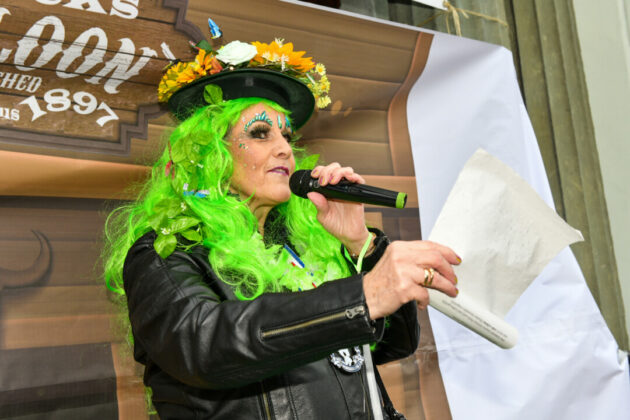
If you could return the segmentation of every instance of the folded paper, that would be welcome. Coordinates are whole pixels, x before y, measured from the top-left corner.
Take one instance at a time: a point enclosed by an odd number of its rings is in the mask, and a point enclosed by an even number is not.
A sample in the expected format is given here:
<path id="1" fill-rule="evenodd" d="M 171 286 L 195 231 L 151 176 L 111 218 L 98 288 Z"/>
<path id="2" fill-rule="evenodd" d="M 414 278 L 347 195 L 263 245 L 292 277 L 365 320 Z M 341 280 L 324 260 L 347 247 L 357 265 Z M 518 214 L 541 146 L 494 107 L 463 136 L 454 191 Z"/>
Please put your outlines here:
<path id="1" fill-rule="evenodd" d="M 515 328 L 502 319 L 525 290 L 551 260 L 564 248 L 572 243 L 584 240 L 581 233 L 570 226 L 551 209 L 525 181 L 509 167 L 482 149 L 478 149 L 468 161 L 460 173 L 428 239 L 451 247 L 462 259 L 462 263 L 454 268 L 459 281 L 458 286 L 460 293 L 455 299 L 430 289 L 431 306 L 503 348 L 509 348 L 516 344 L 518 334 Z"/>

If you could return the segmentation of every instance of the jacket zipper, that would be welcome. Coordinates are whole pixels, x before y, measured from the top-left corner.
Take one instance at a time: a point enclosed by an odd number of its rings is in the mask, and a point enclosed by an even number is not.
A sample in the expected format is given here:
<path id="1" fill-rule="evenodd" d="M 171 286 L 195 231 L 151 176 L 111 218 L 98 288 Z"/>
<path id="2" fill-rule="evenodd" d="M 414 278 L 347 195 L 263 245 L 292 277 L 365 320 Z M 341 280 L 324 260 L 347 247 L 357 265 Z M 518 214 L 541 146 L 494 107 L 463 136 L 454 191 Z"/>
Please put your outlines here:
<path id="1" fill-rule="evenodd" d="M 359 315 L 364 315 L 366 311 L 364 305 L 361 305 L 339 312 L 314 319 L 290 326 L 278 328 L 262 332 L 261 336 L 263 339 L 277 336 L 312 326 L 345 318 L 352 319 Z"/>
<path id="2" fill-rule="evenodd" d="M 272 420 L 272 418 L 270 406 L 269 397 L 264 387 L 261 382 L 262 396 L 265 418 L 266 419 Z"/>

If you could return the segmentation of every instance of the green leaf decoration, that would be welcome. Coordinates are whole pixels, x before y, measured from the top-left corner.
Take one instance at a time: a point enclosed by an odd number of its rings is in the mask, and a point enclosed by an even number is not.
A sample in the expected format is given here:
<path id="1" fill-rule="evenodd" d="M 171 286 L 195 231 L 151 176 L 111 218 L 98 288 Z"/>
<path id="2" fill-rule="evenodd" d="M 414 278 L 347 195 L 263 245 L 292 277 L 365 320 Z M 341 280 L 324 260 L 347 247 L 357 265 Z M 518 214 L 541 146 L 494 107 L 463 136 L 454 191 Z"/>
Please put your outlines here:
<path id="1" fill-rule="evenodd" d="M 158 236 L 154 242 L 154 247 L 157 253 L 164 259 L 168 257 L 174 251 L 177 244 L 177 240 L 174 234 L 170 234 L 164 235 L 159 233 Z"/>
<path id="2" fill-rule="evenodd" d="M 183 146 L 181 141 L 174 144 L 171 149 L 171 156 L 174 162 L 177 163 L 181 162 L 185 160 L 186 160 L 186 153 L 185 149 L 181 146 Z"/>
<path id="3" fill-rule="evenodd" d="M 223 99 L 222 89 L 216 85 L 210 84 L 205 87 L 204 92 L 204 99 L 208 104 L 212 105 L 222 103 Z"/>
<path id="4" fill-rule="evenodd" d="M 152 215 L 148 218 L 148 222 L 152 229 L 156 231 L 160 230 L 161 225 L 162 227 L 166 221 L 166 216 L 163 212 L 159 212 Z"/>
<path id="5" fill-rule="evenodd" d="M 195 242 L 200 242 L 202 239 L 202 237 L 197 231 L 193 230 L 186 230 L 181 233 L 182 236 L 186 239 Z"/>
<path id="6" fill-rule="evenodd" d="M 195 171 L 191 169 L 189 172 L 189 177 L 187 182 L 188 184 L 188 191 L 191 192 L 201 188 L 198 188 L 199 178 Z"/>
<path id="7" fill-rule="evenodd" d="M 153 208 L 156 213 L 160 213 L 166 211 L 170 206 L 170 204 L 172 200 L 168 199 L 163 199 L 159 201 L 153 206 Z"/>
<path id="8" fill-rule="evenodd" d="M 186 160 L 189 161 L 193 160 L 195 156 L 193 148 L 194 144 L 188 137 L 187 139 L 183 140 L 183 142 L 182 146 L 186 156 Z"/>
<path id="9" fill-rule="evenodd" d="M 182 216 L 172 221 L 168 228 L 169 233 L 173 234 L 181 232 L 199 224 L 200 220 L 196 218 L 187 216 Z"/>
<path id="10" fill-rule="evenodd" d="M 181 202 L 173 200 L 170 200 L 169 206 L 166 212 L 167 217 L 172 219 L 178 215 L 183 211 L 182 208 Z"/>
<path id="11" fill-rule="evenodd" d="M 214 51 L 214 50 L 211 45 L 207 40 L 203 39 L 196 44 L 197 47 L 206 50 L 207 52 L 211 52 Z"/>
<path id="12" fill-rule="evenodd" d="M 303 159 L 300 163 L 300 168 L 303 169 L 312 169 L 316 166 L 320 156 L 319 154 L 315 154 L 307 157 Z"/>
<path id="13" fill-rule="evenodd" d="M 165 227 L 167 223 L 166 222 L 165 218 L 171 219 L 173 218 L 182 212 L 181 202 L 170 198 L 166 198 L 159 201 L 153 206 L 153 210 L 156 214 L 149 218 L 149 223 L 153 229 L 157 231 L 159 227 Z"/>
<path id="14" fill-rule="evenodd" d="M 189 181 L 182 178 L 176 177 L 171 183 L 174 190 L 180 193 L 181 194 L 183 194 L 183 188 L 186 183 Z M 190 190 L 190 184 L 189 186 L 188 190 L 189 188 Z"/>
<path id="15" fill-rule="evenodd" d="M 180 165 L 177 167 L 183 168 L 183 170 L 190 174 L 191 173 L 195 170 L 196 166 L 197 165 L 193 165 L 189 160 L 183 160 L 177 164 Z M 192 185 L 190 182 L 189 185 Z"/>
<path id="16" fill-rule="evenodd" d="M 202 146 L 208 145 L 212 139 L 212 136 L 208 136 L 210 135 L 206 136 L 200 136 L 195 138 L 195 143 Z"/>

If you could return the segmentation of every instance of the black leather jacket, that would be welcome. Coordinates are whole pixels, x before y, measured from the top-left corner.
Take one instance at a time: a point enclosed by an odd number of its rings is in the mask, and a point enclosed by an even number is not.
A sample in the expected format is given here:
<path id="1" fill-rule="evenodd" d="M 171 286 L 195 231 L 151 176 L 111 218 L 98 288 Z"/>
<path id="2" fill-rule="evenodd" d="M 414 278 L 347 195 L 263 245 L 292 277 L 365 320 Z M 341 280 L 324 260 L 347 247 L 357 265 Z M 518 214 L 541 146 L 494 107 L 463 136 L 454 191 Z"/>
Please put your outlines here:
<path id="1" fill-rule="evenodd" d="M 218 279 L 209 264 L 205 247 L 196 247 L 187 252 L 176 251 L 166 259 L 159 258 L 153 246 L 155 234 L 151 232 L 140 238 L 129 251 L 124 265 L 124 283 L 134 339 L 134 358 L 145 366 L 144 383 L 153 389 L 153 402 L 162 420 L 173 419 L 372 419 L 364 367 L 357 373 L 347 373 L 333 366 L 328 357 L 335 351 L 367 343 L 378 343 L 372 355 L 375 364 L 380 364 L 404 357 L 415 351 L 419 337 L 415 303 L 411 302 L 389 317 L 386 329 L 383 320 L 370 321 L 362 286 L 362 274 L 326 283 L 313 290 L 295 293 L 267 293 L 252 301 L 237 301 L 230 287 Z M 364 270 L 369 271 L 382 255 L 390 241 L 379 231 L 376 249 L 364 262 Z"/>

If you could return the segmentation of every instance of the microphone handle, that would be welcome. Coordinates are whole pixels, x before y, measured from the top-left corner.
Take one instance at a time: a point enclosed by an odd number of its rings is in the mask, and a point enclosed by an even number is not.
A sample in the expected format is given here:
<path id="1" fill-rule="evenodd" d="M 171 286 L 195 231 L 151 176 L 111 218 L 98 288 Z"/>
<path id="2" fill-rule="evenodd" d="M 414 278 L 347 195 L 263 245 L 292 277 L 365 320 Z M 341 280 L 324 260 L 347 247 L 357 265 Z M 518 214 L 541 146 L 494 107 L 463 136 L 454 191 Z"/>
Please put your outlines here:
<path id="1" fill-rule="evenodd" d="M 311 190 L 320 193 L 326 197 L 330 198 L 375 205 L 397 208 L 404 208 L 407 200 L 407 194 L 388 190 L 376 187 L 354 183 L 344 180 L 335 185 L 327 185 L 321 188 L 317 179 L 312 179 Z"/>

